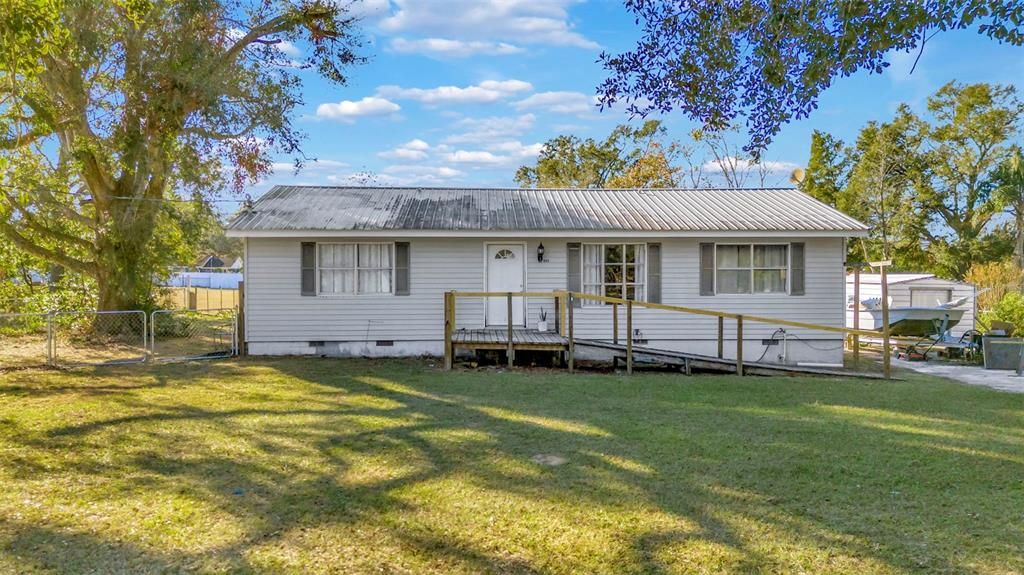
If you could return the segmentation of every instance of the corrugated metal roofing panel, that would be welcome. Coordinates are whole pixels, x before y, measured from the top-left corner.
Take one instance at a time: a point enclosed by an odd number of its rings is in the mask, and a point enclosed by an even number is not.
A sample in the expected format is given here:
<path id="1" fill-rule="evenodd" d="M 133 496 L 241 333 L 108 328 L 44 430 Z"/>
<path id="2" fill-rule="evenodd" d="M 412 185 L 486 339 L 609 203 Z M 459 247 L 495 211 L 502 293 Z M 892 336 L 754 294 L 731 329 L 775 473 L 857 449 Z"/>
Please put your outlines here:
<path id="1" fill-rule="evenodd" d="M 795 189 L 658 189 L 654 190 L 414 188 L 361 188 L 301 186 L 276 186 L 255 202 L 252 210 L 238 213 L 228 227 L 234 232 L 259 231 L 391 231 L 399 230 L 472 231 L 574 231 L 645 232 L 782 231 L 863 232 L 867 226 Z"/>

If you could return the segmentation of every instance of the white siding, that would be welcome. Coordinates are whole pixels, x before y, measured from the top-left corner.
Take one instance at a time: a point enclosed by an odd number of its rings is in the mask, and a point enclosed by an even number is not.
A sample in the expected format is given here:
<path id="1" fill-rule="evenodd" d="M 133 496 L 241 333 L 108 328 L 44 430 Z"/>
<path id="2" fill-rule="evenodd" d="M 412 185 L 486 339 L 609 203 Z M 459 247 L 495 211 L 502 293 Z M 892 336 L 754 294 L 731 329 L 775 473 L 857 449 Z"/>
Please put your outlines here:
<path id="1" fill-rule="evenodd" d="M 958 338 L 966 332 L 975 328 L 975 288 L 972 284 L 932 277 L 896 283 L 890 283 L 888 291 L 891 298 L 893 307 L 911 306 L 911 289 L 949 289 L 952 293 L 953 300 L 968 296 L 969 300 L 962 308 L 965 312 L 959 324 L 950 330 L 952 336 Z M 876 283 L 862 283 L 860 287 L 860 300 L 881 296 L 880 284 Z M 860 325 L 862 329 L 872 329 L 873 319 L 869 312 L 861 311 L 860 318 Z M 847 276 L 846 289 L 847 300 L 851 299 L 854 293 L 853 276 Z M 846 326 L 853 327 L 853 309 L 846 309 Z"/>
<path id="2" fill-rule="evenodd" d="M 354 342 L 366 343 L 368 356 L 375 341 L 432 342 L 432 346 L 415 348 L 440 350 L 443 337 L 443 293 L 448 290 L 479 291 L 484 290 L 484 239 L 411 239 L 411 296 L 301 296 L 299 292 L 299 245 L 304 239 L 249 238 L 246 269 L 247 339 L 254 350 L 288 349 L 289 353 L 299 353 L 295 344 L 313 341 L 345 342 L 342 348 L 352 350 Z M 806 295 L 699 295 L 698 239 L 662 239 L 662 303 L 773 317 L 840 327 L 844 324 L 843 267 L 843 240 L 838 238 L 801 239 L 806 245 Z M 714 354 L 716 350 L 717 318 L 636 308 L 633 325 L 652 346 Z M 526 241 L 527 287 L 529 291 L 563 290 L 566 286 L 566 247 L 574 238 L 544 238 L 545 262 L 536 261 L 538 240 L 494 240 L 500 242 Z M 841 334 L 790 329 L 788 345 L 788 361 L 841 362 Z M 604 305 L 574 309 L 577 337 L 611 340 L 611 308 Z M 745 359 L 756 360 L 764 349 L 759 340 L 769 338 L 777 326 L 745 322 Z M 457 327 L 481 327 L 484 323 L 484 306 L 481 298 L 458 299 Z M 556 317 L 552 298 L 531 298 L 527 308 L 528 326 L 535 327 L 541 308 L 548 310 L 549 329 L 554 329 Z M 726 355 L 733 356 L 735 332 L 734 322 L 726 320 Z M 780 242 L 786 239 L 734 239 L 722 237 L 718 242 Z M 625 338 L 625 309 L 620 309 L 620 338 Z M 607 242 L 630 241 L 622 238 L 607 238 Z M 774 359 L 779 346 L 764 359 Z"/>

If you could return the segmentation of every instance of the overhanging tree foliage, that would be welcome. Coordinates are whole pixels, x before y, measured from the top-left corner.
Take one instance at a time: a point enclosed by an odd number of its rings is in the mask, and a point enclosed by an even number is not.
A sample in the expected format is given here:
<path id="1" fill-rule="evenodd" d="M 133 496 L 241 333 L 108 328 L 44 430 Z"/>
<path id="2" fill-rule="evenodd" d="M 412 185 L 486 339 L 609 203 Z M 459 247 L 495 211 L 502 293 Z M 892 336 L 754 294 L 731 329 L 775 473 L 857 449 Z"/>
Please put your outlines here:
<path id="1" fill-rule="evenodd" d="M 879 74 L 888 64 L 884 58 L 889 51 L 919 51 L 935 33 L 957 29 L 973 29 L 993 40 L 1019 46 L 1024 44 L 1024 4 L 1016 0 L 951 0 L 935 2 L 916 0 L 737 0 L 718 2 L 696 2 L 689 0 L 626 0 L 626 5 L 643 27 L 643 35 L 633 50 L 616 55 L 602 54 L 601 59 L 610 76 L 597 88 L 602 107 L 625 100 L 630 111 L 640 115 L 677 109 L 710 130 L 720 130 L 745 117 L 751 140 L 746 149 L 756 155 L 767 146 L 785 122 L 808 117 L 817 106 L 818 96 L 837 79 L 864 70 Z"/>
<path id="2" fill-rule="evenodd" d="M 175 199 L 202 201 L 228 185 L 236 191 L 270 171 L 272 153 L 298 154 L 303 134 L 291 125 L 291 115 L 300 102 L 300 69 L 312 69 L 333 82 L 344 83 L 346 67 L 359 62 L 356 20 L 343 5 L 327 0 L 4 0 L 9 7 L 0 28 L 0 234 L 22 250 L 96 280 L 100 309 L 135 308 L 147 302 L 153 272 L 166 262 L 168 249 L 185 234 L 201 235 L 195 206 Z M 306 57 L 297 61 L 280 50 L 283 42 L 302 43 Z"/>

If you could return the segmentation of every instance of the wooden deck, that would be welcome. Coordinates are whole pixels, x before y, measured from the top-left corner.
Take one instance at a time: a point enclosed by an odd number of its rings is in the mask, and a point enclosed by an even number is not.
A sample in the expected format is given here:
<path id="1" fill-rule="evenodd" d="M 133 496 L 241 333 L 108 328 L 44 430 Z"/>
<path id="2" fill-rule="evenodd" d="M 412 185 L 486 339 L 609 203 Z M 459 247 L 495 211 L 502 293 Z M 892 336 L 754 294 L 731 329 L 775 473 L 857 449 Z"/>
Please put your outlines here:
<path id="1" fill-rule="evenodd" d="M 491 329 L 460 329 L 452 332 L 452 344 L 456 347 L 472 349 L 485 349 L 506 350 L 508 346 L 508 332 L 506 328 L 493 328 Z M 541 332 L 525 329 L 512 329 L 512 345 L 514 349 L 525 350 L 535 350 L 562 351 L 568 349 L 568 339 L 554 332 Z"/>

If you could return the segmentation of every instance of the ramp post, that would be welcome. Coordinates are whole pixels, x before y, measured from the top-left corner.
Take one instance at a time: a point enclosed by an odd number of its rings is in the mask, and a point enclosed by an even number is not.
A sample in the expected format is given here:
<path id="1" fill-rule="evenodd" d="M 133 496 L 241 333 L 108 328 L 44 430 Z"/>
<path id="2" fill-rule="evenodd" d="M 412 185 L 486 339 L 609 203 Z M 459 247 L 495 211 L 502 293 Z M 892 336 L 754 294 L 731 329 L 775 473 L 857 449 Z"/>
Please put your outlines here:
<path id="1" fill-rule="evenodd" d="M 568 369 L 571 374 L 574 370 L 574 300 L 573 293 L 568 291 L 566 304 L 567 320 L 567 341 Z"/>
<path id="2" fill-rule="evenodd" d="M 507 353 L 508 367 L 513 368 L 514 358 L 513 331 L 513 302 L 512 293 L 509 291 L 506 295 L 507 299 Z"/>
<path id="3" fill-rule="evenodd" d="M 887 380 L 891 378 L 891 357 L 890 334 L 889 317 L 888 294 L 886 265 L 881 265 L 881 294 L 884 349 L 883 350 L 883 368 L 884 376 Z"/>
<path id="4" fill-rule="evenodd" d="M 742 376 L 744 375 L 743 370 L 743 315 L 736 315 L 736 335 L 737 339 L 736 348 L 736 367 L 737 375 Z"/>
<path id="5" fill-rule="evenodd" d="M 568 334 L 567 327 L 568 323 L 567 318 L 567 308 L 571 307 L 570 292 L 561 292 L 558 297 L 561 301 L 559 321 L 560 327 L 559 333 L 564 336 Z"/>
<path id="6" fill-rule="evenodd" d="M 627 300 L 626 305 L 626 332 L 627 330 L 626 354 L 627 374 L 632 374 L 633 368 L 633 340 L 632 317 L 632 300 Z"/>
<path id="7" fill-rule="evenodd" d="M 721 360 L 724 356 L 724 316 L 718 316 L 717 319 L 718 328 L 717 333 L 717 357 Z"/>
<path id="8" fill-rule="evenodd" d="M 454 298 L 452 292 L 445 292 L 444 297 L 444 370 L 451 370 L 453 366 L 453 353 L 452 338 L 454 311 Z"/>
<path id="9" fill-rule="evenodd" d="M 619 333 L 618 306 L 617 302 L 612 304 L 613 326 L 613 343 L 618 345 L 619 339 Z"/>
<path id="10" fill-rule="evenodd" d="M 860 330 L 860 267 L 858 266 L 853 269 L 854 277 L 853 326 L 855 330 Z M 853 349 L 853 357 L 855 364 L 855 369 L 859 369 L 859 335 L 855 333 L 852 337 Z"/>

